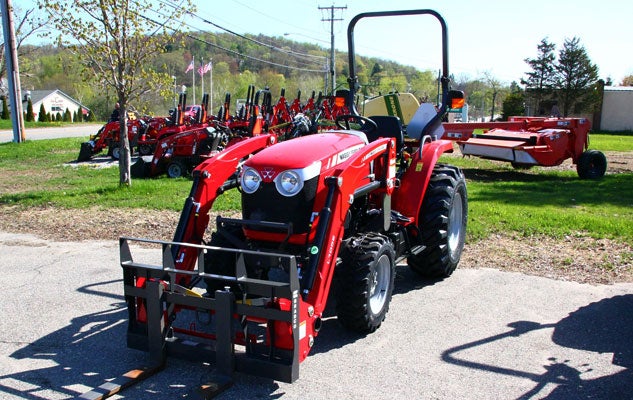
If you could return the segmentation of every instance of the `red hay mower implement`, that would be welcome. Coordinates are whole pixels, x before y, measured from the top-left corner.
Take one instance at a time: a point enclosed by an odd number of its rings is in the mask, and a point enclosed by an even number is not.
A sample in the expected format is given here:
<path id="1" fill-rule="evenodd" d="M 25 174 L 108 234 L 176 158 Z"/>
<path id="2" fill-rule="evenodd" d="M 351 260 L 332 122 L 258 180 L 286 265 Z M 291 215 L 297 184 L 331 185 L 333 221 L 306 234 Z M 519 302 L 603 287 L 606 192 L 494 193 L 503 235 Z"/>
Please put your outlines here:
<path id="1" fill-rule="evenodd" d="M 453 152 L 452 141 L 436 139 L 442 120 L 454 99 L 463 98 L 463 93 L 449 90 L 446 23 L 433 9 L 362 13 L 353 18 L 347 29 L 349 52 L 349 91 L 343 105 L 350 113 L 336 116 L 336 129 L 302 132 L 291 139 L 279 141 L 277 134 L 261 134 L 243 139 L 199 164 L 193 171 L 193 183 L 171 242 L 120 238 L 120 255 L 129 320 L 127 335 L 128 347 L 148 352 L 153 372 L 162 367 L 170 355 L 208 362 L 215 368 L 216 382 L 210 382 L 211 395 L 228 387 L 236 371 L 291 383 L 299 378 L 299 364 L 305 360 L 318 337 L 328 299 L 336 299 L 337 320 L 349 330 L 367 335 L 379 328 L 387 316 L 393 291 L 396 264 L 406 260 L 409 267 L 423 277 L 445 278 L 451 275 L 459 263 L 465 240 L 468 203 L 465 177 L 459 168 L 436 162 L 444 152 Z M 360 117 L 353 100 L 359 87 L 354 58 L 354 26 L 364 18 L 428 15 L 440 22 L 443 59 L 441 84 L 442 103 L 437 109 L 432 106 L 405 130 L 397 117 L 388 116 Z M 209 213 L 216 199 L 228 190 L 240 191 L 242 219 L 217 217 L 215 232 L 208 233 Z M 146 245 L 156 246 L 157 263 L 145 261 Z"/>
<path id="2" fill-rule="evenodd" d="M 555 167 L 570 158 L 575 165 L 580 179 L 596 179 L 604 176 L 607 166 L 607 160 L 603 153 L 596 150 L 588 150 L 590 122 L 583 118 L 511 117 L 508 122 L 474 123 L 443 123 L 445 131 L 442 138 L 456 141 L 462 154 L 493 160 L 508 161 L 516 168 L 528 168 L 534 166 Z"/>

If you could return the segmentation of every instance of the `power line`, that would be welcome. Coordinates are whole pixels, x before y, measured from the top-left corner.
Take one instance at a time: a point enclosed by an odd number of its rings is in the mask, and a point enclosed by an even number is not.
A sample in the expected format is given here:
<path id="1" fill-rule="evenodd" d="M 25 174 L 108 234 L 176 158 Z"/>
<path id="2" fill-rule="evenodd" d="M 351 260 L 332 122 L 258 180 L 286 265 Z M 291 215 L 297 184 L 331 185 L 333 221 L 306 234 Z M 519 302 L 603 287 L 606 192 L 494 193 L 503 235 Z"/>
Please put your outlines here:
<path id="1" fill-rule="evenodd" d="M 185 11 L 186 13 L 199 19 L 203 22 L 231 34 L 256 44 L 267 48 L 271 50 L 278 51 L 290 55 L 307 58 L 315 58 L 323 60 L 326 60 L 327 57 L 314 55 L 305 53 L 301 53 L 290 50 L 280 48 L 267 43 L 262 42 L 244 35 L 240 34 L 229 29 L 219 25 L 205 18 L 190 11 Z M 159 0 L 160 2 L 176 9 L 178 7 L 169 1 L 165 0 Z"/>
<path id="2" fill-rule="evenodd" d="M 273 62 L 265 60 L 235 51 L 205 40 L 199 38 L 187 33 L 185 33 L 186 36 L 192 39 L 206 44 L 210 46 L 221 50 L 238 56 L 267 64 L 299 71 L 308 72 L 322 73 L 324 69 L 310 69 L 291 66 Z M 156 25 L 160 25 L 160 22 L 153 19 L 144 15 L 138 14 L 139 16 Z M 175 28 L 167 27 L 176 33 L 177 31 Z M 184 24 L 190 27 L 190 25 Z"/>

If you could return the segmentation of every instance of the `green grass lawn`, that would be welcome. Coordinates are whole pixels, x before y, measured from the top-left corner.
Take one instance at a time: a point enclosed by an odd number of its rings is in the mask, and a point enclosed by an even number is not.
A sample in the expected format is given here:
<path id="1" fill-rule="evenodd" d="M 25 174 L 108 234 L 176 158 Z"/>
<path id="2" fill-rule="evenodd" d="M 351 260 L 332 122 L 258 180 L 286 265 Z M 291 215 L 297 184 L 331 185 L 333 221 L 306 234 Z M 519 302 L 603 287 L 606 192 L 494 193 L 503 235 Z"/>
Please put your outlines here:
<path id="1" fill-rule="evenodd" d="M 610 238 L 633 244 L 633 173 L 609 174 L 597 181 L 580 180 L 574 171 L 563 171 L 537 167 L 527 171 L 515 170 L 507 163 L 495 163 L 475 158 L 446 157 L 441 160 L 462 167 L 467 177 L 469 200 L 468 241 L 484 240 L 494 233 L 508 233 L 525 236 L 538 235 L 561 237 L 568 235 L 584 235 Z M 161 177 L 153 179 L 135 179 L 131 187 L 118 187 L 118 168 L 101 169 L 69 165 L 78 155 L 82 138 L 69 138 L 0 144 L 0 205 L 43 206 L 54 206 L 66 208 L 85 208 L 95 206 L 101 209 L 116 207 L 141 208 L 179 211 L 191 187 L 191 180 Z M 633 151 L 633 136 L 613 135 L 592 135 L 591 147 L 605 151 Z M 214 206 L 216 210 L 239 209 L 239 193 L 234 190 L 220 197 Z"/>

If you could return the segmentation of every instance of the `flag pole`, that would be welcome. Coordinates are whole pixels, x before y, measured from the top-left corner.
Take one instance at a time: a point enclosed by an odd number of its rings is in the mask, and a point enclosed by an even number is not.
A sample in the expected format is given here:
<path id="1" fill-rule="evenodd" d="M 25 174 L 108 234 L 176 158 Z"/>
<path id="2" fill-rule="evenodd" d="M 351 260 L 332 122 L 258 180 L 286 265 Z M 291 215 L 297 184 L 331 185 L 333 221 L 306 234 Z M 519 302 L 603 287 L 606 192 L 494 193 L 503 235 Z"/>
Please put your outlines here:
<path id="1" fill-rule="evenodd" d="M 209 96 L 210 100 L 210 110 L 213 110 L 213 76 L 212 57 L 209 62 L 210 70 L 209 68 L 210 76 L 209 80 L 210 82 L 210 92 Z"/>
<path id="2" fill-rule="evenodd" d="M 192 75 L 192 90 L 193 88 L 192 97 L 192 103 L 190 104 L 196 104 L 195 99 L 195 87 L 196 89 L 195 80 L 195 56 L 192 56 L 192 61 L 194 68 L 193 66 Z"/>
<path id="3" fill-rule="evenodd" d="M 202 57 L 200 60 L 201 66 L 198 70 L 198 74 L 199 72 L 201 76 L 201 99 L 203 98 L 204 94 L 204 62 Z M 199 69 L 201 68 L 202 70 Z M 201 72 L 203 73 L 200 73 Z"/>

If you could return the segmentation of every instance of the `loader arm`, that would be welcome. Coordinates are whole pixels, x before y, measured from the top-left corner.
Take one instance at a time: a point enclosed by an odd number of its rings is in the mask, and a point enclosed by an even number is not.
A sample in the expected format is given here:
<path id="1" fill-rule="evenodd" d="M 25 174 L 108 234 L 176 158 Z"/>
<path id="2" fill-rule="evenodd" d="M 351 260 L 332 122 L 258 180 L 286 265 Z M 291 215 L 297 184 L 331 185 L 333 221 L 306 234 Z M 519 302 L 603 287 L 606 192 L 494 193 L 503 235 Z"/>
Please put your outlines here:
<path id="1" fill-rule="evenodd" d="M 308 270 L 308 277 L 302 286 L 305 301 L 314 306 L 316 315 L 320 315 L 324 311 L 329 293 L 337 257 L 344 231 L 344 225 L 348 210 L 355 199 L 371 193 L 382 193 L 390 196 L 393 191 L 395 182 L 395 165 L 396 153 L 395 139 L 387 138 L 382 138 L 371 143 L 357 152 L 338 168 L 332 176 L 325 177 L 330 196 L 319 215 L 317 233 L 312 247 L 318 250 L 312 253 Z M 368 174 L 367 166 L 374 162 L 374 173 Z"/>
<path id="2" fill-rule="evenodd" d="M 209 217 L 208 213 L 211 209 L 216 198 L 225 191 L 238 185 L 236 179 L 234 183 L 229 180 L 237 171 L 241 162 L 248 156 L 276 143 L 276 135 L 260 135 L 242 141 L 200 164 L 193 172 L 193 184 L 189 195 L 185 201 L 173 241 L 181 243 L 201 244 L 209 222 Z M 172 251 L 176 268 L 188 271 L 193 270 L 197 259 L 197 253 L 194 248 L 175 246 Z M 178 279 L 182 278 L 189 280 L 184 276 Z"/>

